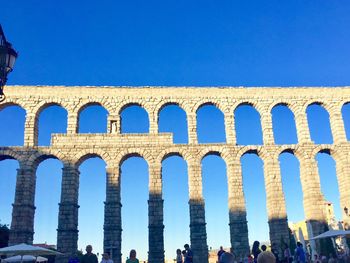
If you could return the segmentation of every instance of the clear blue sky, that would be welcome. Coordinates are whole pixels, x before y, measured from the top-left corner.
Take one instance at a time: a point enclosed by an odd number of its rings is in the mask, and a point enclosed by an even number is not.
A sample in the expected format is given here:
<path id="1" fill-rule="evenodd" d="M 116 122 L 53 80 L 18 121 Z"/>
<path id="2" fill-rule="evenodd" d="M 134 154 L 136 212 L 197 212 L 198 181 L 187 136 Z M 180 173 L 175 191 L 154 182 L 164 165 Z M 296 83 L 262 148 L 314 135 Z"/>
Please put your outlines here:
<path id="1" fill-rule="evenodd" d="M 85 1 L 20 1 L 2 2 L 0 21 L 8 39 L 20 53 L 14 72 L 9 77 L 9 84 L 38 85 L 100 85 L 253 86 L 323 86 L 350 85 L 350 26 L 350 3 L 346 1 L 200 1 Z M 122 166 L 123 238 L 123 256 L 132 248 L 136 248 L 141 259 L 147 256 L 147 215 L 148 181 L 147 164 L 141 159 L 128 159 Z M 173 157 L 164 161 L 165 250 L 168 258 L 174 258 L 175 249 L 189 241 L 188 190 L 186 164 L 181 158 Z M 91 242 L 97 252 L 102 252 L 103 203 L 105 192 L 105 163 L 98 159 L 89 159 L 81 165 L 80 206 L 79 228 L 80 232 L 79 249 Z M 226 170 L 224 160 L 210 156 L 203 160 L 203 187 L 206 206 L 208 245 L 215 248 L 220 245 L 229 246 Z M 48 160 L 39 165 L 36 198 L 35 242 L 56 243 L 56 236 L 58 203 L 60 198 L 61 164 L 58 160 Z M 242 158 L 244 188 L 247 205 L 250 243 L 256 239 L 263 241 L 268 239 L 265 193 L 263 185 L 262 161 L 254 155 L 247 155 Z M 280 159 L 289 220 L 296 221 L 303 219 L 302 196 L 297 159 L 285 153 Z M 0 145 L 23 145 L 24 112 L 13 106 L 0 111 Z M 0 166 L 0 218 L 2 223 L 10 223 L 17 165 L 15 161 L 1 161 Z M 225 141 L 222 115 L 212 107 L 205 107 L 198 114 L 199 141 L 204 142 Z M 238 140 L 242 144 L 261 144 L 261 132 L 258 115 L 250 107 L 241 107 L 236 111 Z M 336 182 L 334 163 L 331 157 L 323 154 L 318 156 L 322 188 L 327 199 L 335 203 L 336 215 L 340 218 L 339 195 Z M 48 145 L 51 132 L 65 132 L 66 111 L 53 106 L 40 115 L 40 145 Z M 174 142 L 187 142 L 185 114 L 176 107 L 168 107 L 161 113 L 160 130 L 175 132 Z M 331 142 L 327 113 L 317 106 L 311 106 L 308 111 L 312 139 L 317 143 Z M 274 128 L 276 140 L 281 143 L 296 143 L 295 127 L 290 112 L 281 108 L 274 111 Z M 104 132 L 107 111 L 92 106 L 81 114 L 81 132 Z M 141 109 L 131 108 L 124 112 L 123 132 L 146 132 L 148 124 L 147 117 Z M 343 110 L 350 138 L 350 107 Z M 127 191 L 132 187 L 137 194 Z M 96 213 L 91 218 L 91 209 Z M 138 126 L 133 125 L 136 118 Z"/>

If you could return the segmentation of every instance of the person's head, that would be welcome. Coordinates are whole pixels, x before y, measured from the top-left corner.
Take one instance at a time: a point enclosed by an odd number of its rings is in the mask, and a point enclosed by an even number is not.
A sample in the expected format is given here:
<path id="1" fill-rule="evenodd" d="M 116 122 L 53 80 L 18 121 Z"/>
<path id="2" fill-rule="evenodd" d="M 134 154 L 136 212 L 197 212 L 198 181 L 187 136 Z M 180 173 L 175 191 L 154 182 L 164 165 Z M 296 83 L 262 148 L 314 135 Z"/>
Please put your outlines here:
<path id="1" fill-rule="evenodd" d="M 257 259 L 257 263 L 275 263 L 276 261 L 276 259 L 272 252 L 268 251 L 263 251 L 263 252 L 259 254 Z"/>
<path id="2" fill-rule="evenodd" d="M 223 250 L 223 248 L 224 247 L 220 246 L 220 250 Z"/>
<path id="3" fill-rule="evenodd" d="M 261 248 L 262 251 L 266 251 L 267 250 L 267 246 L 266 245 L 262 245 Z"/>
<path id="4" fill-rule="evenodd" d="M 252 248 L 253 252 L 254 251 L 259 248 L 260 242 L 258 241 L 254 241 Z"/>
<path id="5" fill-rule="evenodd" d="M 91 253 L 92 251 L 92 246 L 91 245 L 87 245 L 86 247 L 86 251 L 87 253 Z"/>
<path id="6" fill-rule="evenodd" d="M 132 249 L 129 254 L 129 258 L 131 259 L 135 259 L 136 257 L 136 250 Z"/>
<path id="7" fill-rule="evenodd" d="M 102 254 L 103 259 L 108 260 L 110 256 L 108 252 L 106 252 Z"/>
<path id="8" fill-rule="evenodd" d="M 188 250 L 189 249 L 189 245 L 187 244 L 184 245 L 185 250 Z"/>
<path id="9" fill-rule="evenodd" d="M 233 254 L 232 254 L 228 252 L 224 252 L 221 256 L 220 259 L 220 263 L 232 263 L 234 262 L 234 258 Z"/>
<path id="10" fill-rule="evenodd" d="M 177 254 L 181 254 L 181 249 L 177 249 L 176 252 Z"/>
<path id="11" fill-rule="evenodd" d="M 302 247 L 302 243 L 298 241 L 297 244 L 298 247 Z"/>

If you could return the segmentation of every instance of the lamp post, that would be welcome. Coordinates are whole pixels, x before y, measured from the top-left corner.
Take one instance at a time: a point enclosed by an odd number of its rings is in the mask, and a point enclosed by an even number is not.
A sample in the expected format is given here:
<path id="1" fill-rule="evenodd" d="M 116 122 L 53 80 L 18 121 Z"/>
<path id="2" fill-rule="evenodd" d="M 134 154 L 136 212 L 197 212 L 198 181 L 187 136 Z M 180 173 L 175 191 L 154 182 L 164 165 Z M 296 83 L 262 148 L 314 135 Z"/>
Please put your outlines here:
<path id="1" fill-rule="evenodd" d="M 14 64 L 16 59 L 18 55 L 17 53 L 12 47 L 11 43 L 7 42 L 6 38 L 2 29 L 1 24 L 0 26 L 0 102 L 4 101 L 5 99 L 5 94 L 3 93 L 3 89 L 7 81 L 7 76 L 13 69 Z"/>

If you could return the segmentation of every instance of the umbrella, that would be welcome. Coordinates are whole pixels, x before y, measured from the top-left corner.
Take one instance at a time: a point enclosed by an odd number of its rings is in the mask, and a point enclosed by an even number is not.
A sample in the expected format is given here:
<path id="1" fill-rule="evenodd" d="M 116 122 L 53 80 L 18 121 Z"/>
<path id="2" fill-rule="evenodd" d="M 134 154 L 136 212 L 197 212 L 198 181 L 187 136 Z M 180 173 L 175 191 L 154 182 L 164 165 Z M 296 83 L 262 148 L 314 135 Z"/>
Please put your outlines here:
<path id="1" fill-rule="evenodd" d="M 22 256 L 27 255 L 31 255 L 35 256 L 42 255 L 57 255 L 62 253 L 55 251 L 40 247 L 37 247 L 23 243 L 21 244 L 20 244 L 3 248 L 0 249 L 0 255 L 18 255 Z"/>
<path id="2" fill-rule="evenodd" d="M 341 230 L 331 230 L 327 231 L 315 237 L 309 239 L 311 239 L 312 240 L 325 238 L 329 238 L 341 236 L 350 235 L 350 231 L 348 230 L 349 231 Z"/>
<path id="3" fill-rule="evenodd" d="M 47 262 L 48 260 L 47 258 L 39 256 L 37 257 L 30 255 L 26 255 L 22 256 L 18 255 L 19 256 L 15 256 L 4 259 L 4 262 L 8 262 L 6 263 L 13 262 L 21 262 L 30 261 L 43 262 Z"/>

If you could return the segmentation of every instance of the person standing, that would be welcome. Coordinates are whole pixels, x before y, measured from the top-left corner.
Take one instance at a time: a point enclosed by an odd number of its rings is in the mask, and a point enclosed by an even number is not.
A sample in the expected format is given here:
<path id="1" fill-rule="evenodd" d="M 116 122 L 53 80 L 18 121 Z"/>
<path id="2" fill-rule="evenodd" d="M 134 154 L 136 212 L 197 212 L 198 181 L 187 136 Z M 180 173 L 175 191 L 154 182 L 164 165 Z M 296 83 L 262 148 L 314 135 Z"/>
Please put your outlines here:
<path id="1" fill-rule="evenodd" d="M 129 259 L 127 259 L 126 263 L 139 263 L 139 261 L 136 257 L 136 250 L 132 249 L 130 252 L 129 257 Z"/>
<path id="2" fill-rule="evenodd" d="M 113 261 L 114 260 L 110 259 L 110 256 L 108 252 L 107 252 L 103 254 L 102 253 L 102 258 L 101 263 L 113 263 Z"/>
<path id="3" fill-rule="evenodd" d="M 177 249 L 176 252 L 176 263 L 183 263 L 182 255 L 181 250 L 182 249 Z"/>
<path id="4" fill-rule="evenodd" d="M 299 263 L 305 263 L 306 261 L 305 250 L 304 252 L 303 245 L 302 246 L 301 242 L 297 242 L 297 247 L 295 251 L 295 261 Z"/>
<path id="5" fill-rule="evenodd" d="M 188 244 L 185 244 L 184 247 L 186 251 L 186 255 L 185 258 L 184 263 L 192 263 L 193 261 L 193 253 Z"/>
<path id="6" fill-rule="evenodd" d="M 257 263 L 257 260 L 258 256 L 261 252 L 260 247 L 259 249 L 260 242 L 258 241 L 254 241 L 252 248 L 252 253 L 254 257 L 254 262 Z"/>
<path id="7" fill-rule="evenodd" d="M 91 245 L 87 245 L 86 248 L 86 253 L 82 258 L 81 263 L 98 263 L 98 260 L 96 255 L 92 253 L 92 247 Z"/>
<path id="8" fill-rule="evenodd" d="M 220 258 L 221 256 L 225 251 L 221 245 L 220 248 L 220 249 L 217 254 L 218 258 L 218 262 L 220 262 Z"/>

